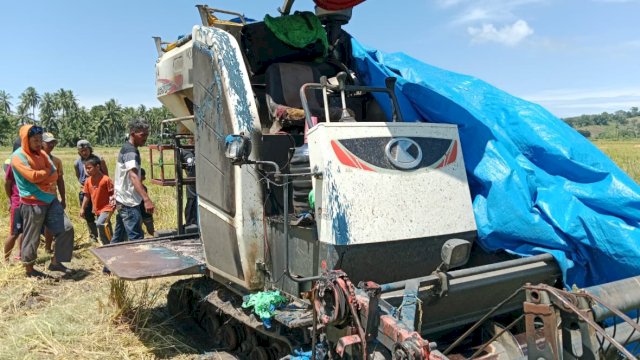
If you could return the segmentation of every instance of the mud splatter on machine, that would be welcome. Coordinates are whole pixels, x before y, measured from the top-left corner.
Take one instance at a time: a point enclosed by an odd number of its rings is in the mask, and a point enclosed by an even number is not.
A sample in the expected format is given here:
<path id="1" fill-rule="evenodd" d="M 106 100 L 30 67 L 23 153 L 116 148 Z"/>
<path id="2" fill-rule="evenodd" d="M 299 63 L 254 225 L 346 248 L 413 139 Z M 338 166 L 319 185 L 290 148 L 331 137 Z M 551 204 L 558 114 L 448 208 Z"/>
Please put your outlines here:
<path id="1" fill-rule="evenodd" d="M 171 145 L 152 147 L 156 150 L 184 151 L 187 139 L 194 139 L 199 226 L 191 232 L 178 220 L 178 233 L 142 241 L 108 246 L 92 250 L 117 276 L 130 280 L 176 275 L 203 274 L 174 283 L 169 294 L 169 311 L 183 319 L 197 322 L 213 343 L 242 358 L 277 359 L 289 356 L 415 359 L 471 358 L 512 359 L 609 358 L 632 355 L 623 345 L 638 341 L 640 326 L 623 314 L 639 307 L 640 293 L 634 278 L 575 292 L 562 291 L 559 267 L 550 255 L 519 258 L 505 254 L 487 254 L 474 244 L 476 229 L 458 131 L 455 125 L 414 122 L 403 117 L 395 95 L 395 80 L 389 77 L 384 88 L 367 87 L 352 63 L 349 50 L 350 36 L 340 28 L 351 18 L 351 7 L 362 1 L 317 0 L 316 13 L 288 14 L 293 1 L 285 1 L 279 17 L 253 22 L 240 14 L 198 5 L 203 24 L 175 43 L 165 44 L 156 37 L 159 55 L 156 67 L 157 98 L 177 117 L 165 123 L 178 123 Z M 275 289 L 286 295 L 290 303 L 275 310 L 271 320 L 263 321 L 241 307 L 243 295 Z M 302 31 L 322 34 L 299 47 L 282 30 L 302 25 Z M 181 209 L 182 163 L 176 154 L 176 179 L 153 178 L 158 185 L 179 185 L 178 202 Z M 603 321 L 615 315 L 621 323 Z M 229 15 L 235 18 L 221 21 L 219 14 Z"/>

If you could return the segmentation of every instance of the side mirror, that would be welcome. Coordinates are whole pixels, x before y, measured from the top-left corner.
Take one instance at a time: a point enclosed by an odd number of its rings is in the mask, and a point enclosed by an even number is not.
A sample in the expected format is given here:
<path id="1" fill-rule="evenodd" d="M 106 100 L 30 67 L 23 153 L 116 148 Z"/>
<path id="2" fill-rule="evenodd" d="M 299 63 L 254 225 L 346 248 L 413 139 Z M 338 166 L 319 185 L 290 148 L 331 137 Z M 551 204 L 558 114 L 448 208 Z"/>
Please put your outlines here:
<path id="1" fill-rule="evenodd" d="M 469 260 L 471 249 L 471 242 L 461 239 L 451 239 L 446 241 L 441 250 L 441 255 L 442 263 L 438 269 L 442 271 L 447 271 L 450 269 L 465 265 Z"/>
<path id="2" fill-rule="evenodd" d="M 247 163 L 248 158 L 251 152 L 251 142 L 250 138 L 241 133 L 242 134 L 237 135 L 233 134 L 227 135 L 225 139 L 225 156 L 235 165 L 241 165 Z"/>

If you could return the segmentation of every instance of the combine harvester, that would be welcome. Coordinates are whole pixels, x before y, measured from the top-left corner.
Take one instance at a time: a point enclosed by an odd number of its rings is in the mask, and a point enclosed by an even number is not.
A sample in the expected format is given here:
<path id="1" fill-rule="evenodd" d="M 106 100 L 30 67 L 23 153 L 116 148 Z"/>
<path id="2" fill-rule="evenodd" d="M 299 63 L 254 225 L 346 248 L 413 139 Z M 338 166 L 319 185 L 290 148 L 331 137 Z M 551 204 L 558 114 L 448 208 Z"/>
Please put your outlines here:
<path id="1" fill-rule="evenodd" d="M 640 280 L 634 277 L 569 291 L 573 283 L 563 283 L 563 266 L 549 253 L 516 257 L 517 251 L 487 252 L 480 246 L 465 160 L 457 125 L 429 121 L 408 104 L 409 96 L 398 93 L 399 79 L 377 75 L 353 54 L 363 54 L 359 44 L 340 28 L 350 20 L 353 6 L 362 1 L 316 0 L 316 13 L 289 14 L 293 0 L 287 0 L 279 10 L 282 16 L 255 22 L 235 13 L 198 5 L 203 24 L 175 43 L 167 44 L 156 38 L 159 55 L 156 67 L 158 99 L 177 117 L 164 122 L 177 124 L 172 144 L 149 146 L 160 156 L 161 176 L 151 176 L 156 184 L 177 186 L 178 234 L 134 242 L 111 245 L 91 250 L 118 277 L 128 280 L 180 275 L 200 274 L 173 283 L 167 298 L 169 311 L 183 321 L 196 321 L 214 345 L 240 358 L 273 360 L 282 358 L 433 359 L 574 359 L 631 358 L 640 333 L 636 310 L 640 305 Z M 196 230 L 182 225 L 182 186 L 196 181 L 200 224 Z M 191 148 L 195 153 L 197 172 L 195 179 L 184 177 L 180 153 Z M 240 305 L 249 299 L 273 305 L 273 315 L 260 317 Z M 174 151 L 176 177 L 165 177 L 163 150 Z M 270 290 L 279 290 L 286 302 L 280 303 Z M 237 17 L 228 21 L 217 18 L 220 13 Z"/>

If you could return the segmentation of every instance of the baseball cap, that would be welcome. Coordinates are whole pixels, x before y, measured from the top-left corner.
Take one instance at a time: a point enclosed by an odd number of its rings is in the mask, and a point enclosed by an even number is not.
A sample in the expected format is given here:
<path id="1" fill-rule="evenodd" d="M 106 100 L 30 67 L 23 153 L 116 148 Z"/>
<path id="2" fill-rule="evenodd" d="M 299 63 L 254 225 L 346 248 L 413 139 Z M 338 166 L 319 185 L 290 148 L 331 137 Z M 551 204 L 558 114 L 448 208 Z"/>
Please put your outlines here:
<path id="1" fill-rule="evenodd" d="M 44 133 L 44 129 L 43 128 L 39 126 L 34 125 L 29 128 L 27 136 L 30 137 L 37 135 L 41 135 Z"/>
<path id="2" fill-rule="evenodd" d="M 43 142 L 48 142 L 57 141 L 52 133 L 48 132 L 45 132 L 43 135 Z"/>
<path id="3" fill-rule="evenodd" d="M 77 147 L 78 149 L 85 148 L 91 148 L 91 145 L 89 141 L 82 139 L 77 142 Z"/>

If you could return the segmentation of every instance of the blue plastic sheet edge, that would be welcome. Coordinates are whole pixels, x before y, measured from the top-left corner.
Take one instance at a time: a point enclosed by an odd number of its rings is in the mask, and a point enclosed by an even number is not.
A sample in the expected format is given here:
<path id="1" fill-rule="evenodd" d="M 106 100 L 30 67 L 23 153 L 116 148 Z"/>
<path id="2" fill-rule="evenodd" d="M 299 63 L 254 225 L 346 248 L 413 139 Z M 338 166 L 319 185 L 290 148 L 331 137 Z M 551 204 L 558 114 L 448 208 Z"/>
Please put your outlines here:
<path id="1" fill-rule="evenodd" d="M 597 147 L 562 121 L 540 106 L 508 94 L 477 78 L 440 69 L 400 53 L 387 54 L 366 48 L 352 38 L 352 51 L 357 71 L 365 85 L 384 86 L 384 79 L 389 76 L 397 77 L 396 92 L 405 121 L 423 121 L 458 125 L 478 232 L 478 243 L 489 252 L 502 250 L 522 256 L 551 253 L 562 268 L 565 287 L 575 285 L 582 287 L 604 283 L 640 274 L 640 187 Z M 389 116 L 389 100 L 382 97 L 379 102 Z"/>

